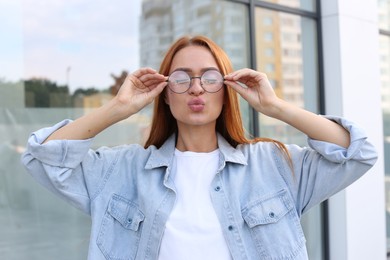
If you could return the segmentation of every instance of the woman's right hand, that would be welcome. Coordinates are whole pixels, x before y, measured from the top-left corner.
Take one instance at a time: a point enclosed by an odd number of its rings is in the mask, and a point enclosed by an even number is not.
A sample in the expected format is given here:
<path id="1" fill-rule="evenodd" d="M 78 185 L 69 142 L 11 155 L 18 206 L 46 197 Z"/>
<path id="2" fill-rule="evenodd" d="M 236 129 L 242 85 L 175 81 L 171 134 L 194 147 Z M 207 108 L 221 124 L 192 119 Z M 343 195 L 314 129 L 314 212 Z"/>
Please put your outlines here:
<path id="1" fill-rule="evenodd" d="M 114 99 L 120 107 L 119 112 L 124 119 L 136 113 L 149 104 L 160 94 L 167 85 L 167 77 L 158 73 L 154 70 L 150 68 L 141 68 L 132 73 L 128 75 L 123 83 Z"/>
<path id="2" fill-rule="evenodd" d="M 91 138 L 95 136 L 108 127 L 136 113 L 144 107 L 152 102 L 163 90 L 167 84 L 166 77 L 158 73 L 154 70 L 150 68 L 142 68 L 127 76 L 116 96 L 111 101 L 97 109 L 81 117 L 57 130 L 48 137 L 44 142 L 52 140 L 81 140 Z"/>

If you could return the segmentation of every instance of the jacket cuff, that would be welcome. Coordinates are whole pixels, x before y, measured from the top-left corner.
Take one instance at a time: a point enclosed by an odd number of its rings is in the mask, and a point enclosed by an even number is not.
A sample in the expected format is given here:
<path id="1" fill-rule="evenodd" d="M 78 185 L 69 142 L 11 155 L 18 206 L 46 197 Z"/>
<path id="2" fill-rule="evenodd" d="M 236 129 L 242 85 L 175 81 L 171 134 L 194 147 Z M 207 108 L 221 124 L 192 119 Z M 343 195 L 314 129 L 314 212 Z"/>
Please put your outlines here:
<path id="1" fill-rule="evenodd" d="M 309 146 L 318 152 L 322 155 L 328 160 L 339 163 L 342 163 L 351 159 L 355 157 L 360 152 L 362 147 L 366 142 L 367 136 L 362 128 L 359 127 L 354 123 L 344 118 L 335 116 L 323 116 L 326 118 L 335 122 L 345 128 L 350 134 L 350 144 L 348 148 L 345 148 L 335 144 L 327 142 L 315 140 L 308 137 L 308 142 Z"/>
<path id="2" fill-rule="evenodd" d="M 31 154 L 33 157 L 46 164 L 58 167 L 74 168 L 79 165 L 88 151 L 91 145 L 93 138 L 88 139 L 84 140 L 51 140 L 44 144 L 42 144 L 51 134 L 60 128 L 73 121 L 68 119 L 62 121 L 51 127 L 44 128 L 32 133 L 28 139 L 27 148 L 26 152 Z"/>

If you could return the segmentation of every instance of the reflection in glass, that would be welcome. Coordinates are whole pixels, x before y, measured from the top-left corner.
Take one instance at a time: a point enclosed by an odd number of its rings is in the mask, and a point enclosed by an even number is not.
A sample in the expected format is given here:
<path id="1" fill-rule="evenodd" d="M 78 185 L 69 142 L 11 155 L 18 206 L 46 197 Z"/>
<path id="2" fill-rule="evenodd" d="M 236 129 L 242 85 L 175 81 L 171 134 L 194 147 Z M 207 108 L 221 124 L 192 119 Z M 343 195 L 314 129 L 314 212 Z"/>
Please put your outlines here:
<path id="1" fill-rule="evenodd" d="M 256 11 L 256 42 L 258 70 L 266 73 L 274 88 L 277 95 L 285 100 L 314 112 L 318 113 L 317 94 L 318 82 L 316 38 L 315 22 L 309 19 L 294 15 L 258 8 Z M 306 137 L 294 129 L 279 121 L 260 115 L 260 123 L 261 135 L 266 136 L 271 136 L 286 143 L 297 143 L 301 145 L 306 145 Z M 263 24 L 264 18 L 268 18 L 274 22 L 271 24 Z M 270 39 L 269 35 L 275 35 Z"/>
<path id="2" fill-rule="evenodd" d="M 302 107 L 315 113 L 318 113 L 317 93 L 318 87 L 318 73 L 316 41 L 316 25 L 314 20 L 309 19 L 294 15 L 258 8 L 255 13 L 256 31 L 256 54 L 258 70 L 266 73 L 277 95 L 283 99 L 300 107 Z M 260 136 L 273 138 L 281 141 L 285 143 L 295 143 L 303 146 L 307 145 L 306 140 L 306 136 L 294 128 L 282 122 L 263 115 L 259 115 L 259 122 Z M 302 222 L 307 240 L 308 251 L 310 259 L 322 259 L 322 247 L 320 241 L 322 241 L 321 220 L 321 207 L 317 206 L 309 211 L 303 218 Z"/>
<path id="3" fill-rule="evenodd" d="M 263 0 L 263 1 L 277 4 L 294 8 L 301 9 L 312 12 L 316 11 L 316 0 Z"/>
<path id="4" fill-rule="evenodd" d="M 186 33 L 208 35 L 225 48 L 237 68 L 248 67 L 248 20 L 247 9 L 243 5 L 225 1 L 149 1 L 141 7 L 141 0 L 129 1 L 119 0 L 113 5 L 109 0 L 57 1 L 44 0 L 40 1 L 24 1 L 22 6 L 21 1 L 0 1 L 0 16 L 6 18 L 0 25 L 0 30 L 7 35 L 0 44 L 0 140 L 0 259 L 76 259 L 86 259 L 89 241 L 90 218 L 48 192 L 26 174 L 20 163 L 20 157 L 29 133 L 57 122 L 65 118 L 75 119 L 108 102 L 117 91 L 128 73 L 142 66 L 151 66 L 157 70 L 163 53 L 174 38 Z M 151 114 L 151 109 L 144 109 L 138 114 L 111 127 L 96 137 L 93 143 L 93 148 L 131 143 L 143 143 L 148 132 Z M 242 110 L 245 124 L 249 125 L 249 109 L 244 102 Z M 169 2 L 168 8 L 160 2 Z"/>
<path id="5" fill-rule="evenodd" d="M 236 69 L 248 66 L 248 19 L 247 10 L 244 5 L 226 1 L 207 0 L 203 1 L 197 1 L 181 0 L 169 1 L 149 0 L 142 3 L 142 11 L 140 25 L 142 32 L 140 35 L 140 54 L 141 66 L 148 66 L 158 69 L 160 64 L 162 55 L 176 38 L 187 34 L 194 35 L 199 34 L 207 36 L 223 47 L 231 59 Z"/>
<path id="6" fill-rule="evenodd" d="M 4 18 L 0 26 L 3 37 L 0 43 L 0 232 L 0 259 L 55 259 L 59 260 L 76 259 L 87 259 L 91 221 L 89 217 L 58 198 L 42 187 L 27 174 L 20 163 L 20 157 L 29 134 L 33 131 L 53 124 L 65 118 L 77 118 L 108 101 L 119 87 L 127 72 L 139 67 L 137 42 L 138 26 L 134 26 L 139 16 L 140 0 L 130 1 L 118 0 L 114 6 L 109 0 L 97 1 L 90 0 L 76 1 L 19 1 L 0 1 L 0 17 Z M 142 113 L 112 127 L 97 137 L 93 142 L 93 147 L 110 146 L 126 143 L 141 143 L 149 118 L 148 113 Z"/>
<path id="7" fill-rule="evenodd" d="M 199 34 L 204 35 L 212 39 L 223 48 L 231 60 L 233 64 L 234 69 L 249 67 L 248 11 L 245 5 L 223 0 L 204 0 L 200 1 L 182 0 L 169 1 L 151 0 L 142 2 L 142 12 L 140 22 L 140 56 L 141 68 L 146 66 L 158 69 L 160 65 L 162 55 L 170 45 L 173 40 L 184 35 L 194 35 Z M 249 107 L 245 101 L 241 100 L 241 107 L 245 128 L 249 130 Z"/>
<path id="8" fill-rule="evenodd" d="M 55 123 L 65 118 L 75 119 L 108 102 L 118 90 L 127 74 L 141 66 L 149 66 L 158 69 L 162 55 L 173 40 L 184 34 L 203 34 L 211 38 L 224 48 L 231 59 L 235 69 L 249 67 L 248 9 L 245 5 L 228 1 L 209 0 L 195 1 L 185 0 L 165 1 L 117 0 L 114 6 L 109 0 L 57 1 L 44 0 L 40 1 L 22 1 L 9 1 L 0 1 L 0 16 L 4 18 L 0 30 L 7 35 L 0 43 L 0 136 L 0 259 L 86 259 L 90 228 L 90 218 L 49 193 L 26 174 L 19 162 L 28 134 L 35 130 Z M 257 33 L 259 69 L 273 75 L 270 79 L 280 95 L 305 107 L 315 107 L 316 74 L 312 71 L 307 72 L 309 66 L 316 68 L 313 51 L 315 34 L 312 21 L 291 16 L 285 16 L 270 12 L 256 23 L 259 28 Z M 151 110 L 147 108 L 140 113 L 109 128 L 94 139 L 93 147 L 112 146 L 127 143 L 143 143 L 148 132 Z M 283 141 L 303 141 L 293 130 L 261 118 L 262 133 Z M 249 106 L 242 102 L 243 119 L 248 130 L 250 122 Z M 320 227 L 316 210 L 313 217 L 304 221 L 306 227 Z M 308 251 L 320 252 L 312 249 L 321 240 L 309 233 Z M 308 5 L 312 1 L 302 1 L 300 8 L 311 10 Z M 261 11 L 256 17 L 263 17 Z M 278 136 L 270 136 L 273 131 Z"/>

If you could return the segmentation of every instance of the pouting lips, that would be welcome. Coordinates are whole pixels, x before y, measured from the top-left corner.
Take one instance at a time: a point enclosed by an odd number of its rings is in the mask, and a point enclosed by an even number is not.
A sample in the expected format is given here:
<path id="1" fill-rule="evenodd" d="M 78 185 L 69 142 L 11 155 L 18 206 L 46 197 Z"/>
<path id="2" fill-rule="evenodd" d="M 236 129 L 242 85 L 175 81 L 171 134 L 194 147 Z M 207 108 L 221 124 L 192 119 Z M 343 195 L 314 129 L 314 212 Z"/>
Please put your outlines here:
<path id="1" fill-rule="evenodd" d="M 189 108 L 193 111 L 195 112 L 199 112 L 203 110 L 205 105 L 205 103 L 202 99 L 198 98 L 197 98 L 190 100 L 188 103 Z"/>

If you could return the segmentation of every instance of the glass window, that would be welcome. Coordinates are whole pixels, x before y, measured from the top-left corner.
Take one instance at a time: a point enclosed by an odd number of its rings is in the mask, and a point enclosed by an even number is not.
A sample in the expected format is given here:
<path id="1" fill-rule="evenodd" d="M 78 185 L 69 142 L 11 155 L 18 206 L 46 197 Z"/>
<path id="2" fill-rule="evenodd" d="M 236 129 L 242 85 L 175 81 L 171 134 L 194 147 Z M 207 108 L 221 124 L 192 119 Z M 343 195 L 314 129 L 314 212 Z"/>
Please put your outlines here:
<path id="1" fill-rule="evenodd" d="M 5 0 L 0 2 L 0 32 L 5 35 L 0 42 L 0 228 L 0 259 L 86 259 L 89 240 L 90 218 L 48 192 L 26 174 L 20 163 L 20 157 L 29 133 L 67 118 L 74 119 L 85 114 L 109 101 L 118 90 L 127 74 L 142 66 L 148 66 L 158 69 L 163 55 L 172 41 L 183 34 L 205 34 L 223 47 L 230 57 L 235 69 L 249 67 L 249 25 L 248 10 L 245 4 L 219 0 L 131 1 L 119 0 L 113 5 L 109 0 L 60 1 Z M 257 54 L 258 69 L 266 72 L 277 93 L 287 100 L 313 111 L 317 110 L 317 74 L 316 47 L 315 22 L 309 19 L 258 8 L 256 12 Z M 93 148 L 131 143 L 143 143 L 147 135 L 151 116 L 151 107 L 147 107 L 138 114 L 111 127 L 95 138 Z M 305 216 L 303 221 L 310 258 L 321 259 L 321 240 L 320 209 L 318 206 Z M 304 144 L 304 137 L 296 131 L 284 125 L 260 116 L 261 134 L 286 142 Z M 315 1 L 281 1 L 277 3 L 310 11 L 315 10 Z M 245 127 L 249 129 L 251 117 L 247 103 L 241 99 Z"/>
<path id="2" fill-rule="evenodd" d="M 267 63 L 266 65 L 265 63 L 265 70 L 263 71 L 268 72 L 274 72 L 275 68 L 275 65 L 271 63 Z"/>
<path id="3" fill-rule="evenodd" d="M 107 0 L 57 1 L 44 0 L 40 1 L 0 0 L 1 35 L 6 35 L 0 42 L 0 232 L 0 259 L 86 259 L 90 232 L 90 218 L 50 193 L 42 187 L 27 174 L 20 163 L 20 157 L 25 148 L 27 137 L 34 130 L 51 125 L 65 118 L 75 119 L 108 102 L 117 91 L 127 74 L 142 66 L 151 66 L 157 70 L 163 54 L 174 39 L 184 33 L 203 33 L 215 40 L 230 54 L 235 68 L 249 67 L 248 11 L 245 5 L 224 1 L 144 1 L 138 0 L 130 1 L 120 0 L 113 3 Z M 96 137 L 93 148 L 131 143 L 143 143 L 147 135 L 152 110 L 148 107 L 138 114 L 111 127 Z M 242 108 L 245 125 L 249 128 L 249 107 L 243 101 Z M 217 29 L 211 30 L 216 21 L 220 24 Z M 174 10 L 187 10 L 180 13 Z"/>
<path id="4" fill-rule="evenodd" d="M 312 12 L 316 11 L 316 0 L 263 0 L 264 2 L 277 3 L 277 4 L 286 6 L 294 8 L 302 9 L 308 11 L 312 11 Z"/>
<path id="5" fill-rule="evenodd" d="M 161 55 L 152 51 L 159 49 L 166 50 L 171 43 L 162 44 L 161 40 L 156 40 L 167 36 L 174 39 L 185 33 L 200 34 L 208 36 L 220 45 L 229 56 L 235 69 L 249 67 L 249 53 L 248 10 L 245 5 L 228 1 L 217 1 L 213 0 L 205 1 L 200 1 L 177 0 L 170 3 L 164 3 L 165 12 L 143 12 L 141 15 L 141 24 L 150 29 L 147 31 L 142 31 L 140 43 L 140 53 L 141 67 L 146 66 L 150 66 L 158 68 L 161 60 Z M 249 130 L 249 106 L 241 99 L 241 106 L 245 127 Z M 151 10 L 161 8 L 161 1 L 148 1 L 143 4 L 143 10 Z M 191 10 L 195 13 L 203 13 L 201 19 L 190 19 L 186 10 Z M 169 29 L 162 31 L 158 29 L 158 25 L 166 23 Z M 183 10 L 178 12 L 175 10 Z"/>
<path id="6" fill-rule="evenodd" d="M 318 73 L 316 36 L 316 24 L 314 20 L 286 13 L 257 8 L 255 14 L 256 38 L 256 54 L 258 70 L 266 73 L 278 96 L 288 101 L 313 112 L 318 113 Z M 260 136 L 273 138 L 281 141 L 285 143 L 293 143 L 301 145 L 307 145 L 305 136 L 297 130 L 279 121 L 260 114 L 259 119 Z M 321 224 L 321 205 L 310 210 L 303 218 L 302 222 L 307 240 L 308 251 L 310 259 L 322 259 L 323 250 L 321 246 L 322 237 Z M 272 17 L 273 25 L 264 25 L 263 17 Z M 271 47 L 274 51 L 274 55 L 266 55 Z M 267 35 L 273 35 L 273 38 L 267 37 Z"/>
<path id="7" fill-rule="evenodd" d="M 265 26 L 269 25 L 272 25 L 272 17 L 264 17 L 263 20 L 263 25 Z"/>
<path id="8" fill-rule="evenodd" d="M 274 49 L 269 47 L 270 48 L 267 48 L 264 50 L 264 54 L 269 57 L 273 57 L 274 55 Z"/>
<path id="9" fill-rule="evenodd" d="M 263 39 L 263 40 L 268 42 L 272 42 L 274 37 L 273 36 L 273 32 L 264 32 Z"/>
<path id="10" fill-rule="evenodd" d="M 116 91 L 128 71 L 132 71 L 139 67 L 138 21 L 140 12 L 140 0 L 130 2 L 121 0 L 114 5 L 109 0 L 95 1 L 91 0 L 79 1 L 32 1 L 10 0 L 0 2 L 0 33 L 4 36 L 0 42 L 0 228 L 0 259 L 87 259 L 91 218 L 50 193 L 30 177 L 20 163 L 20 157 L 25 148 L 25 143 L 30 132 L 48 126 L 66 118 L 74 119 L 103 104 L 113 97 L 111 93 Z M 143 113 L 109 129 L 97 137 L 93 144 L 94 148 L 104 145 L 110 146 L 133 142 L 142 142 L 144 131 L 149 121 L 149 114 Z"/>

